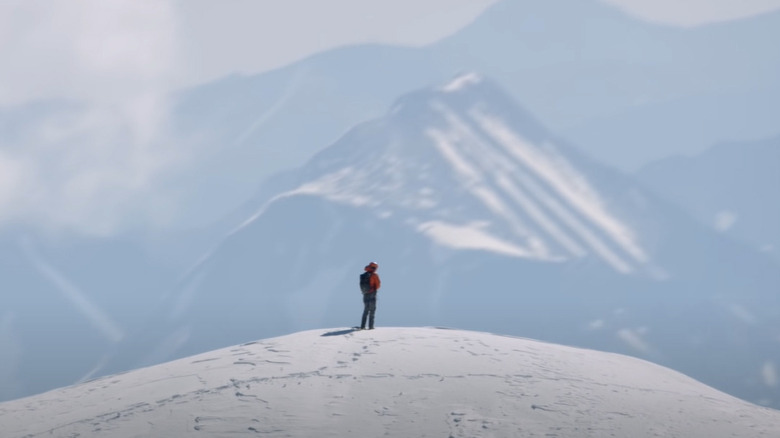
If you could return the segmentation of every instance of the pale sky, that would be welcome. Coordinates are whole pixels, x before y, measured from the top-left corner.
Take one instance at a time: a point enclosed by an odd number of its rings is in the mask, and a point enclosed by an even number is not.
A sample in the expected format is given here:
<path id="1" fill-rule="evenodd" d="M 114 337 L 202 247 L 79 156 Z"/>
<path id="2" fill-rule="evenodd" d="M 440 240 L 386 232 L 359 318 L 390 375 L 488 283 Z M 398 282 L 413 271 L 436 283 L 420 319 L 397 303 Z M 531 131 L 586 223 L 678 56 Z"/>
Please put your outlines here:
<path id="1" fill-rule="evenodd" d="M 447 36 L 468 23 L 496 0 L 295 0 L 273 1 L 251 0 L 76 0 L 65 2 L 49 0 L 7 0 L 0 3 L 0 106 L 49 97 L 76 97 L 101 100 L 119 98 L 129 93 L 152 92 L 199 83 L 235 72 L 256 73 L 289 63 L 315 52 L 347 44 L 370 42 L 410 45 L 424 45 Z M 747 16 L 780 8 L 780 0 L 603 0 L 643 19 L 675 25 L 686 26 Z"/>
<path id="2" fill-rule="evenodd" d="M 93 233 L 110 234 L 128 219 L 165 222 L 171 202 L 156 188 L 155 181 L 175 166 L 180 165 L 189 152 L 174 142 L 159 138 L 158 127 L 165 123 L 169 91 L 236 73 L 253 74 L 281 66 L 317 52 L 342 45 L 370 42 L 418 46 L 434 42 L 467 25 L 495 0 L 73 0 L 5 0 L 0 3 L 0 109 L 49 98 L 72 98 L 84 103 L 87 109 L 82 115 L 47 119 L 13 136 L 10 145 L 0 137 L 0 230 L 7 221 L 43 220 L 65 228 L 83 228 Z M 605 0 L 642 19 L 680 26 L 689 26 L 747 16 L 780 8 L 780 0 Z M 141 204 L 146 213 L 139 213 L 137 206 Z"/>

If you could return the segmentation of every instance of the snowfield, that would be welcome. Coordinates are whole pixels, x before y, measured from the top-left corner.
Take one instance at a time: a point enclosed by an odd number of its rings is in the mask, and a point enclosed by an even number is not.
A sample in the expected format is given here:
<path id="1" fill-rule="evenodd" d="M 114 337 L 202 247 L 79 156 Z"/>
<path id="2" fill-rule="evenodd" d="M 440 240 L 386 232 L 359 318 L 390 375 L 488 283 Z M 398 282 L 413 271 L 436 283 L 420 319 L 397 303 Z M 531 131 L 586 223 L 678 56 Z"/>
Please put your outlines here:
<path id="1" fill-rule="evenodd" d="M 371 331 L 332 329 L 311 330 L 231 347 L 0 404 L 0 429 L 3 437 L 183 437 L 187 436 L 356 437 L 528 437 L 780 437 L 780 411 L 749 404 L 666 368 L 632 357 L 485 333 L 438 328 L 381 328 Z"/>

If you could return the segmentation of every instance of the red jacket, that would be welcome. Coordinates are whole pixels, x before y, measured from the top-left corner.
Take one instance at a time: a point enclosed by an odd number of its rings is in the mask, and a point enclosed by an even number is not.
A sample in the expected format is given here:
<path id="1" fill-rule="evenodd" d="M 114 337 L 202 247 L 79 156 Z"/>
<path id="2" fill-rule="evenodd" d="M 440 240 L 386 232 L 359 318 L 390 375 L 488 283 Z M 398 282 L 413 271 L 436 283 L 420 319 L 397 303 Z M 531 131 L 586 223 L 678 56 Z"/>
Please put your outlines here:
<path id="1" fill-rule="evenodd" d="M 373 263 L 365 267 L 365 271 L 371 273 L 369 280 L 369 287 L 372 292 L 377 292 L 381 286 L 381 282 L 379 277 L 375 271 L 376 269 Z"/>
<path id="2" fill-rule="evenodd" d="M 372 273 L 369 280 L 369 284 L 371 288 L 371 290 L 375 292 L 378 291 L 381 285 L 381 282 L 379 277 L 377 273 Z"/>

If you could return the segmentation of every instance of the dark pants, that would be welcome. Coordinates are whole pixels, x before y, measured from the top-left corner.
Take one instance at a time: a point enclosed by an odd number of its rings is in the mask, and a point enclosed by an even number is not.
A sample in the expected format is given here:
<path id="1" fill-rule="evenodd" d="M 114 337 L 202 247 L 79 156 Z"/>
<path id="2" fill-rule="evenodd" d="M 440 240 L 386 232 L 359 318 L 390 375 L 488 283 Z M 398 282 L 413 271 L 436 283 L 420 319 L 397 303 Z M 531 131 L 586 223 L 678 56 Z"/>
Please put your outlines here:
<path id="1" fill-rule="evenodd" d="M 377 298 L 376 297 L 376 291 L 371 293 L 367 293 L 363 295 L 364 309 L 361 322 L 361 328 L 365 328 L 367 319 L 368 317 L 369 328 L 373 330 L 374 324 L 374 319 L 375 315 Z"/>

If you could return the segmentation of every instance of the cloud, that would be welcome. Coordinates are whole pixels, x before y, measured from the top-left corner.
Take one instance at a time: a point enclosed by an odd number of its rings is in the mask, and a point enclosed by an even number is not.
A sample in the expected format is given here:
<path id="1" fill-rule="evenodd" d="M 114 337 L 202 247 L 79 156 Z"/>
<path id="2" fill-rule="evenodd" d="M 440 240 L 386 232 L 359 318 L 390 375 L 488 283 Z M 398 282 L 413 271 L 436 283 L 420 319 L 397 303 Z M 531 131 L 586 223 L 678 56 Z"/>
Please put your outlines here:
<path id="1" fill-rule="evenodd" d="M 168 212 L 157 207 L 168 204 L 152 184 L 175 165 L 181 151 L 165 136 L 170 104 L 167 97 L 177 68 L 177 28 L 174 8 L 171 1 L 91 0 L 64 2 L 20 1 L 0 3 L 0 56 L 4 60 L 0 75 L 0 117 L 10 120 L 8 132 L 0 133 L 0 226 L 16 220 L 55 228 L 67 228 L 91 234 L 110 234 L 134 221 L 163 220 Z"/>
<path id="2" fill-rule="evenodd" d="M 163 86 L 171 79 L 176 63 L 177 29 L 174 9 L 171 1 L 95 0 L 81 0 L 66 2 L 53 2 L 33 0 L 13 0 L 0 3 L 0 52 L 4 60 L 0 75 L 0 105 L 18 104 L 36 99 L 53 97 L 87 99 L 93 101 L 115 101 L 136 93 Z"/>

